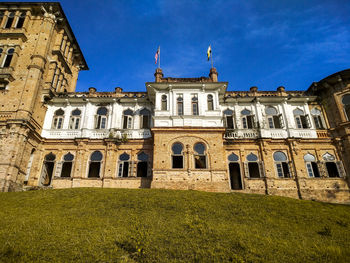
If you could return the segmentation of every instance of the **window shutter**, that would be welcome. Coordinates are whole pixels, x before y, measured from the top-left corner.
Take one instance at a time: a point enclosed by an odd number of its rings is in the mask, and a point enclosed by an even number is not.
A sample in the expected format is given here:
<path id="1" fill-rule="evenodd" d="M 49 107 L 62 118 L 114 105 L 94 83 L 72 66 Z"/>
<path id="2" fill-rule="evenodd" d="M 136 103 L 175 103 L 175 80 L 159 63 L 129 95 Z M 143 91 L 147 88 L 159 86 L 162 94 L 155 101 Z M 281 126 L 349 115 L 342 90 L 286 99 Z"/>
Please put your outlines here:
<path id="1" fill-rule="evenodd" d="M 280 127 L 283 128 L 285 127 L 284 123 L 283 116 L 284 115 L 280 114 L 277 116 L 279 117 Z"/>
<path id="2" fill-rule="evenodd" d="M 130 161 L 132 162 L 128 162 L 130 163 L 129 168 L 129 172 L 128 176 L 131 177 L 131 176 L 134 177 L 133 171 L 134 169 L 133 170 L 134 166 L 134 161 Z"/>
<path id="3" fill-rule="evenodd" d="M 287 166 L 289 171 L 290 177 L 290 178 L 294 178 L 295 176 L 295 172 L 293 168 L 292 161 L 289 161 L 287 164 L 289 165 Z"/>
<path id="4" fill-rule="evenodd" d="M 344 178 L 345 176 L 346 178 L 346 174 L 344 169 L 343 164 L 341 161 L 337 161 L 336 163 L 337 167 L 340 177 Z"/>
<path id="5" fill-rule="evenodd" d="M 149 160 L 147 163 L 147 177 L 151 176 L 152 172 L 152 168 L 151 167 L 152 164 Z"/>
<path id="6" fill-rule="evenodd" d="M 246 178 L 249 178 L 249 173 L 248 162 L 244 162 L 244 174 Z"/>
<path id="7" fill-rule="evenodd" d="M 311 128 L 311 123 L 309 115 L 305 115 L 307 128 Z"/>
<path id="8" fill-rule="evenodd" d="M 325 171 L 324 168 L 324 162 L 320 161 L 317 161 L 317 164 L 320 175 L 320 177 L 326 177 Z"/>
<path id="9" fill-rule="evenodd" d="M 63 162 L 61 161 L 59 162 L 57 162 L 56 166 L 55 177 L 60 177 L 61 175 L 62 168 Z"/>
<path id="10" fill-rule="evenodd" d="M 261 161 L 259 163 L 260 177 L 265 178 L 266 177 L 264 163 L 265 162 Z"/>

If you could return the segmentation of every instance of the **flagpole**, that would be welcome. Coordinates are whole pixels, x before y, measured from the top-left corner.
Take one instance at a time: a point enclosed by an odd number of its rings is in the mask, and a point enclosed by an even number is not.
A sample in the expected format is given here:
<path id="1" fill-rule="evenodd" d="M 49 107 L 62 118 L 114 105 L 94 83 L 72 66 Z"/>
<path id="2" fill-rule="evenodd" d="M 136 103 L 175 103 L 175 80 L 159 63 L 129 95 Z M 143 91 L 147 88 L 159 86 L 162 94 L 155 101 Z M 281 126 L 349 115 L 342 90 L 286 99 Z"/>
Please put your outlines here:
<path id="1" fill-rule="evenodd" d="M 158 68 L 160 68 L 160 45 L 159 48 L 159 59 Z"/>
<path id="2" fill-rule="evenodd" d="M 213 69 L 213 52 L 211 50 L 211 63 Z"/>

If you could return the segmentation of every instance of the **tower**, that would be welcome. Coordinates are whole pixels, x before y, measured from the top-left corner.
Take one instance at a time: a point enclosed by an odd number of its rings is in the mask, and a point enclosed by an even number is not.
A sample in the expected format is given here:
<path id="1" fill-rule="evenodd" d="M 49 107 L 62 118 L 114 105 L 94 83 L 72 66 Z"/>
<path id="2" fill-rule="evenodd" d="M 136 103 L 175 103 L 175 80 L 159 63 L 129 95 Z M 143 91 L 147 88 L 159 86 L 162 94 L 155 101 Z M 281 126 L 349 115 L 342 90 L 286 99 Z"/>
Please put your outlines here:
<path id="1" fill-rule="evenodd" d="M 45 103 L 53 96 L 60 92 L 74 92 L 79 71 L 89 69 L 65 15 L 59 3 L 51 3 L 47 2 L 39 3 L 20 3 L 8 2 L 0 4 L 0 161 L 0 191 L 11 191 L 20 189 L 27 179 L 28 170 L 37 168 L 35 164 L 35 156 L 39 156 L 42 139 L 40 135 L 46 111 Z"/>

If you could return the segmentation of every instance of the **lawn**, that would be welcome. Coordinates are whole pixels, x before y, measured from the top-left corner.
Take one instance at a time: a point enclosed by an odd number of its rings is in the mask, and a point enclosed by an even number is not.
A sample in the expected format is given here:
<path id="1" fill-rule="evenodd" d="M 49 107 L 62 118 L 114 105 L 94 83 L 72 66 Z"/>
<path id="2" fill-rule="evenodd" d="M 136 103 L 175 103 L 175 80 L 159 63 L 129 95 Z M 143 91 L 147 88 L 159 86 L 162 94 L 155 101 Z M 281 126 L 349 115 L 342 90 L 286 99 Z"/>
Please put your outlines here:
<path id="1" fill-rule="evenodd" d="M 179 191 L 148 189 L 129 190 L 125 189 L 87 189 L 44 190 L 12 193 L 0 193 L 0 262 L 350 262 L 350 206 L 296 200 L 282 197 L 232 193 L 228 194 L 193 191 Z"/>

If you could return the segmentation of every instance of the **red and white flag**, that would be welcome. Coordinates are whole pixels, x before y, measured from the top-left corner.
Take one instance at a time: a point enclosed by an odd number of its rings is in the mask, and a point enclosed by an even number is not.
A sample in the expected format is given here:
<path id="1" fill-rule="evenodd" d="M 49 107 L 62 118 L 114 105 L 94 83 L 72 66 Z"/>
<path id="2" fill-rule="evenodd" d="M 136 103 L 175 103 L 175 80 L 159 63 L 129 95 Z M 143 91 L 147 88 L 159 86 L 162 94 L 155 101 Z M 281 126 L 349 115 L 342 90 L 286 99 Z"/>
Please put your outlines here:
<path id="1" fill-rule="evenodd" d="M 155 64 L 157 64 L 158 58 L 160 55 L 160 46 L 159 46 L 156 52 L 155 57 Z"/>

